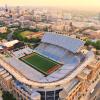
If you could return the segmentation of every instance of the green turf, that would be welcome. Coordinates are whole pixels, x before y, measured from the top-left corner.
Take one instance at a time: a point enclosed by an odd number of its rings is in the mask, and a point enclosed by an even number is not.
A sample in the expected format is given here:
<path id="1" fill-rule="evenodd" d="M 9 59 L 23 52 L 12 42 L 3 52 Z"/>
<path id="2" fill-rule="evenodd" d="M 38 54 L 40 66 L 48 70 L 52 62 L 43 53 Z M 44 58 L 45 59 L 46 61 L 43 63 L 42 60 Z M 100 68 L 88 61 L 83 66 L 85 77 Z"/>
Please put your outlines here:
<path id="1" fill-rule="evenodd" d="M 27 36 L 28 35 L 32 34 L 34 32 L 28 31 L 24 31 L 19 34 L 23 37 L 23 38 Z"/>
<path id="2" fill-rule="evenodd" d="M 33 54 L 23 57 L 20 59 L 32 67 L 43 73 L 47 75 L 48 74 L 47 71 L 51 68 L 57 65 L 58 63 L 48 58 L 36 53 L 33 53 Z"/>

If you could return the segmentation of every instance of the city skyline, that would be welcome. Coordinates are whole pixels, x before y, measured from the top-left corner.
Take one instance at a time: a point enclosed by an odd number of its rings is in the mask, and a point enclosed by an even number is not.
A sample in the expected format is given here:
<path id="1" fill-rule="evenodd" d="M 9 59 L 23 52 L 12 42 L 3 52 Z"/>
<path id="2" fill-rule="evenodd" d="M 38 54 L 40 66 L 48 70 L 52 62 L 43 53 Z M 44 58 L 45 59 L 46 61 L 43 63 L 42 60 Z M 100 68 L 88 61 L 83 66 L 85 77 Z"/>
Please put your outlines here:
<path id="1" fill-rule="evenodd" d="M 37 7 L 41 6 L 39 7 L 43 6 L 50 7 L 58 7 L 70 9 L 80 10 L 84 10 L 89 11 L 90 10 L 95 11 L 99 11 L 100 9 L 100 3 L 97 3 L 100 1 L 96 0 L 87 0 L 89 1 L 85 0 L 69 0 L 71 1 L 67 0 L 9 0 L 9 3 L 8 0 L 0 0 L 0 6 L 5 6 L 6 3 L 8 6 L 30 6 L 34 7 L 39 6 Z"/>

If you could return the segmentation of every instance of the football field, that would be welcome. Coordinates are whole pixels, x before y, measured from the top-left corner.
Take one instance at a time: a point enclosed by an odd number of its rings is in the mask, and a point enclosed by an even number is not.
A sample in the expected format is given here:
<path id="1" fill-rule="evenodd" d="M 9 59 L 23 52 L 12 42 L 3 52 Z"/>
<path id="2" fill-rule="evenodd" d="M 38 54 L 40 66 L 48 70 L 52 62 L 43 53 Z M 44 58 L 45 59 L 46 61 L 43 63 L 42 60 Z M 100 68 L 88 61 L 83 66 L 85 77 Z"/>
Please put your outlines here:
<path id="1" fill-rule="evenodd" d="M 25 56 L 19 59 L 21 60 L 32 67 L 33 68 L 34 68 L 39 71 L 45 75 L 49 75 L 50 74 L 56 70 L 61 66 L 59 63 L 52 60 L 37 53 L 32 53 L 32 54 Z"/>

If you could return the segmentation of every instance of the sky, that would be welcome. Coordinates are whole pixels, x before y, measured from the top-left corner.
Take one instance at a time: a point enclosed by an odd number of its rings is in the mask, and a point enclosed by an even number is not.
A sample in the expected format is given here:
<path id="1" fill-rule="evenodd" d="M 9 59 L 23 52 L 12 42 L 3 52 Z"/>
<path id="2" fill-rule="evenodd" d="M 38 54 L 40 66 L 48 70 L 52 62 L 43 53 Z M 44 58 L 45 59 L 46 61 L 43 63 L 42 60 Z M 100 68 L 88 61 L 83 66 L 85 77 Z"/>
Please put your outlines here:
<path id="1" fill-rule="evenodd" d="M 100 0 L 0 0 L 0 6 L 4 6 L 6 4 L 9 6 L 34 6 L 32 7 L 36 6 L 40 6 L 55 7 L 60 7 L 72 9 L 85 10 L 100 10 Z"/>

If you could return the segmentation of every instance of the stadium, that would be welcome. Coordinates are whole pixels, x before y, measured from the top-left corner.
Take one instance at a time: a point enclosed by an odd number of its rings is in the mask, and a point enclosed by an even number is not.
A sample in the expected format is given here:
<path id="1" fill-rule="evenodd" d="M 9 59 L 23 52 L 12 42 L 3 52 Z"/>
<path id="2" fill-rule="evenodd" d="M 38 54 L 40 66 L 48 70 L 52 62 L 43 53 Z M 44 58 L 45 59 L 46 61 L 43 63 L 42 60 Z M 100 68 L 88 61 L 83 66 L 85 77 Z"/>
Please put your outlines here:
<path id="1" fill-rule="evenodd" d="M 0 63 L 3 68 L 7 71 L 15 78 L 14 85 L 19 88 L 23 86 L 23 87 L 25 91 L 27 86 L 31 87 L 32 97 L 33 98 L 37 97 L 38 98 L 40 97 L 41 99 L 31 99 L 34 100 L 58 100 L 59 98 L 59 93 L 63 91 L 67 92 L 66 93 L 72 89 L 79 81 L 76 77 L 88 64 L 94 60 L 94 56 L 93 52 L 90 51 L 84 52 L 83 47 L 84 49 L 84 42 L 78 39 L 67 36 L 49 32 L 47 32 L 43 37 L 40 44 L 34 49 L 32 49 L 27 46 L 25 46 L 16 50 L 13 50 L 9 51 L 11 55 L 10 57 L 0 57 Z"/>

